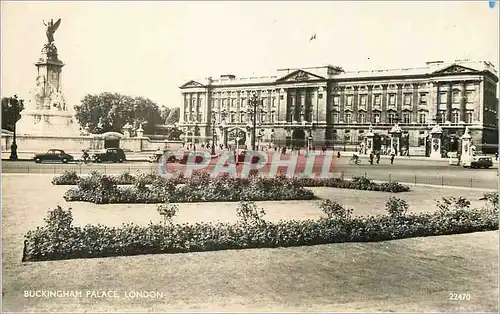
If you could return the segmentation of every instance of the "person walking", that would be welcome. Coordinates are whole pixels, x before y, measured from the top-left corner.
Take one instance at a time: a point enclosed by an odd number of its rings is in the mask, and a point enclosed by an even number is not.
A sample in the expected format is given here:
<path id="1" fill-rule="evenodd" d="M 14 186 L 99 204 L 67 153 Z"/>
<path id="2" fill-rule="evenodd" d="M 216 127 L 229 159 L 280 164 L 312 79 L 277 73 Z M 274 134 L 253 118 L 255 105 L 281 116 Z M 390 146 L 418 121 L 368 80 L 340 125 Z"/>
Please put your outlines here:
<path id="1" fill-rule="evenodd" d="M 374 157 L 374 156 L 373 152 L 370 152 L 369 159 L 370 164 L 373 165 Z"/>
<path id="2" fill-rule="evenodd" d="M 341 156 L 340 150 L 337 155 L 337 158 L 340 158 Z"/>
<path id="3" fill-rule="evenodd" d="M 393 151 L 391 154 L 391 159 L 390 157 L 391 164 L 393 164 L 395 156 L 395 154 Z"/>

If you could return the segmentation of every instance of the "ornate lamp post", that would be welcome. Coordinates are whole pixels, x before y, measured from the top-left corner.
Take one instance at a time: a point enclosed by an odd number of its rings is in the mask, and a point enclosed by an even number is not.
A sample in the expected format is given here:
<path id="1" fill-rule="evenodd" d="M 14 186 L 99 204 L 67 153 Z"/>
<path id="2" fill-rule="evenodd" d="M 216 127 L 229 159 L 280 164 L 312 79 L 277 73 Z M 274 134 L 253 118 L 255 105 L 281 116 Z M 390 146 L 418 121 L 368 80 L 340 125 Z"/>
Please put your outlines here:
<path id="1" fill-rule="evenodd" d="M 253 118 L 252 125 L 252 141 L 251 146 L 252 144 L 252 150 L 256 151 L 256 140 L 255 142 L 256 134 L 256 122 L 257 112 L 257 108 L 259 101 L 257 93 L 255 91 L 252 93 L 252 97 L 250 101 L 252 105 L 252 120 Z"/>
<path id="2" fill-rule="evenodd" d="M 18 100 L 17 95 L 14 95 L 14 101 L 12 101 L 12 98 L 9 98 L 8 103 L 8 107 L 12 109 L 14 113 L 15 119 L 14 117 L 13 132 L 13 141 L 11 145 L 11 147 L 10 160 L 14 161 L 18 159 L 17 151 L 16 134 L 16 128 L 17 118 L 20 112 L 24 107 L 23 104 L 23 100 Z"/>
<path id="3" fill-rule="evenodd" d="M 215 146 L 216 136 L 215 132 L 216 130 L 215 126 L 216 122 L 215 118 L 213 119 L 212 120 L 212 140 L 211 155 L 214 156 L 215 154 Z"/>

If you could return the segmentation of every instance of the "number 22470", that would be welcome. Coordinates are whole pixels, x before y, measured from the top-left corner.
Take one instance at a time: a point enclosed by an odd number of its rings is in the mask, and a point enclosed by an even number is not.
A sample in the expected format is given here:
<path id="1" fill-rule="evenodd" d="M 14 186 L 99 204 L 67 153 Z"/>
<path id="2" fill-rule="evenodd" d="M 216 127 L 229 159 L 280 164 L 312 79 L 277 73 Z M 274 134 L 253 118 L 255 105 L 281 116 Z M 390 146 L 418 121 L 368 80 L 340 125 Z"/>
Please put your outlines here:
<path id="1" fill-rule="evenodd" d="M 467 300 L 471 300 L 471 297 L 469 293 L 451 293 L 450 292 L 449 297 L 450 295 L 449 300 L 454 301 L 460 301 Z"/>

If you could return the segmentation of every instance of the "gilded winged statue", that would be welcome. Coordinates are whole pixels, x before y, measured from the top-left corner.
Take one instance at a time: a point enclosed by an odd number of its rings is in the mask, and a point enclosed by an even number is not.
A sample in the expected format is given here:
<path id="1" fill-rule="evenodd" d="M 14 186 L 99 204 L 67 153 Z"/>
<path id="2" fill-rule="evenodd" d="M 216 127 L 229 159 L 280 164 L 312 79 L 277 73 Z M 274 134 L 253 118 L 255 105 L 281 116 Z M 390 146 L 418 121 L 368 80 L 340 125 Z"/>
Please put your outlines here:
<path id="1" fill-rule="evenodd" d="M 54 36 L 53 36 L 55 32 L 58 28 L 61 22 L 61 19 L 58 19 L 54 24 L 53 19 L 50 20 L 50 21 L 46 23 L 47 22 L 43 21 L 44 25 L 47 27 L 46 34 L 47 38 L 49 43 L 52 43 L 54 40 Z"/>

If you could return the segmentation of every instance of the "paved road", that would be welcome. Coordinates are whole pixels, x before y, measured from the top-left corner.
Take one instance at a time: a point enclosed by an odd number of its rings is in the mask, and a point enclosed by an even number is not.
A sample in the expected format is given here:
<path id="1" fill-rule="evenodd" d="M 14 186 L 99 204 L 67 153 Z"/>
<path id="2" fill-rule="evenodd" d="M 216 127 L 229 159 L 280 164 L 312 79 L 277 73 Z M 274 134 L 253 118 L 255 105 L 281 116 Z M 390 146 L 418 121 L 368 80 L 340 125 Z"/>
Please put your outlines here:
<path id="1" fill-rule="evenodd" d="M 361 163 L 357 165 L 349 164 L 349 158 L 343 157 L 339 159 L 334 158 L 331 164 L 330 171 L 337 177 L 343 176 L 347 178 L 355 176 L 365 176 L 370 179 L 377 180 L 424 184 L 455 186 L 480 188 L 495 189 L 498 185 L 498 169 L 468 169 L 456 166 L 450 166 L 447 162 L 426 160 L 398 159 L 391 165 L 388 159 L 382 159 L 380 164 L 369 165 L 367 158 L 361 158 Z M 131 173 L 142 172 L 150 173 L 159 172 L 159 165 L 143 162 L 116 164 L 111 163 L 105 164 L 80 165 L 74 164 L 38 164 L 26 161 L 3 161 L 2 166 L 2 173 L 13 173 L 58 174 L 66 170 L 72 169 L 83 174 L 96 170 L 104 173 L 117 174 L 127 171 Z M 323 163 L 323 156 L 316 156 L 312 172 L 320 174 Z M 167 171 L 183 171 L 185 165 L 173 164 L 168 163 Z M 296 173 L 302 172 L 306 165 L 306 159 L 301 156 L 297 165 Z M 217 160 L 214 159 L 206 169 L 212 170 Z M 269 171 L 269 164 L 260 171 L 265 172 Z M 237 168 L 239 172 L 245 166 L 240 164 Z"/>

